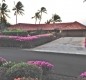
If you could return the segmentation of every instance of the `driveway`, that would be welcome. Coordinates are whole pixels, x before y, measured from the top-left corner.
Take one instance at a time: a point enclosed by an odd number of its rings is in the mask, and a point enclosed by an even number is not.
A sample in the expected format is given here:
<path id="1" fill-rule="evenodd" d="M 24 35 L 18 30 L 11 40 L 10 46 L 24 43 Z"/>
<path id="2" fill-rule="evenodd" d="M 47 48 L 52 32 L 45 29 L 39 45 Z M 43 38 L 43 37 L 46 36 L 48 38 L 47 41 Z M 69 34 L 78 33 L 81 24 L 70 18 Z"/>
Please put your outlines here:
<path id="1" fill-rule="evenodd" d="M 75 54 L 81 54 L 86 55 L 86 50 L 84 42 L 85 42 L 85 37 L 64 37 L 60 38 L 51 42 L 48 43 L 41 46 L 35 47 L 37 48 L 29 49 L 33 51 L 47 52 L 51 52 L 58 53 L 56 52 L 61 53 Z M 26 50 L 27 50 L 27 49 L 26 48 Z"/>
<path id="2" fill-rule="evenodd" d="M 82 55 L 68 54 L 64 54 L 49 52 L 36 52 L 38 51 L 34 52 L 36 51 L 31 51 L 23 49 L 15 48 L 0 48 L 0 56 L 4 57 L 5 58 L 10 61 L 10 60 L 19 62 L 23 61 L 34 60 L 43 60 L 48 61 L 54 65 L 54 69 L 55 73 L 69 76 L 77 76 L 82 72 L 86 70 L 86 56 Z"/>

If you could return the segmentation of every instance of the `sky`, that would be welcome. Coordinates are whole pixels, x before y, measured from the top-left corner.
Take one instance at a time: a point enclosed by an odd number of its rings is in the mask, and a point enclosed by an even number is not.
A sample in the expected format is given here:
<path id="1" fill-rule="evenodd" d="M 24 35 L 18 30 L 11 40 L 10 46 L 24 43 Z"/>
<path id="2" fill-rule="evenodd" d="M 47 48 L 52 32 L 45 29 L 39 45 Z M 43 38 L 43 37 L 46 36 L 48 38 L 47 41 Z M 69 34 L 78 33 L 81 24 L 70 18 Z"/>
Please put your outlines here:
<path id="1" fill-rule="evenodd" d="M 15 24 L 16 23 L 16 19 L 14 15 L 14 11 L 12 11 L 12 9 L 14 6 L 14 1 L 15 1 L 16 4 L 18 1 L 21 1 L 24 6 L 24 14 L 23 16 L 19 15 L 18 18 L 18 23 L 29 23 L 33 24 L 35 23 L 35 19 L 31 19 L 31 17 L 33 17 L 38 10 L 40 10 L 41 7 L 45 7 L 47 10 L 47 14 L 43 14 L 41 23 L 44 23 L 52 17 L 52 15 L 56 13 L 57 14 L 61 17 L 62 22 L 72 22 L 77 21 L 81 23 L 86 25 L 86 2 L 83 3 L 83 0 L 11 0 L 6 0 L 7 5 L 8 3 L 8 7 L 11 11 L 9 14 L 10 18 L 7 18 L 7 19 L 11 24 Z"/>

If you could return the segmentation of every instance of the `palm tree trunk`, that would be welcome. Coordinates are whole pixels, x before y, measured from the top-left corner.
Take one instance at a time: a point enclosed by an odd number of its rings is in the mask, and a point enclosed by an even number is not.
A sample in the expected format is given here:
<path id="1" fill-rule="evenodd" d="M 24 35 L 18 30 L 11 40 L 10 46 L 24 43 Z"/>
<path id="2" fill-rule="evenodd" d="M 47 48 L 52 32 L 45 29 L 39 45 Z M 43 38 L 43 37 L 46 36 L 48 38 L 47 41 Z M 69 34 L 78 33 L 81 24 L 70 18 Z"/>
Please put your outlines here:
<path id="1" fill-rule="evenodd" d="M 37 21 L 37 18 L 35 18 L 35 25 Z"/>
<path id="2" fill-rule="evenodd" d="M 16 25 L 17 23 L 17 13 L 16 15 Z"/>
<path id="3" fill-rule="evenodd" d="M 41 17 L 39 23 L 40 24 L 42 17 L 42 11 L 41 13 Z"/>
<path id="4" fill-rule="evenodd" d="M 39 23 L 40 25 L 40 20 Z"/>
<path id="5" fill-rule="evenodd" d="M 17 23 L 17 11 L 16 13 L 16 25 Z"/>

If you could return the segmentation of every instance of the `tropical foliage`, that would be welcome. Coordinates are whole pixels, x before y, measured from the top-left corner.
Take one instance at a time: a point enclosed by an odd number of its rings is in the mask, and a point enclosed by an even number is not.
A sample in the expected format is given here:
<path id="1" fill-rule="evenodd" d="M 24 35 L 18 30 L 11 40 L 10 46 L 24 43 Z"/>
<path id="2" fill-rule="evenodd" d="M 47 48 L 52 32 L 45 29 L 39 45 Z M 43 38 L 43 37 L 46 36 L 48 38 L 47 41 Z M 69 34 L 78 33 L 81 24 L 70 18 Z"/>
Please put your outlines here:
<path id="1" fill-rule="evenodd" d="M 2 4 L 0 6 L 0 20 L 2 24 L 2 22 L 6 23 L 7 22 L 7 18 L 5 17 L 9 17 L 8 12 L 10 12 L 9 8 L 8 10 L 8 5 L 7 5 L 5 0 L 2 0 Z M 15 2 L 14 3 L 15 6 L 14 6 L 12 10 L 14 11 L 14 15 L 16 16 L 16 24 L 18 23 L 18 19 L 17 21 L 18 17 L 17 19 L 18 15 L 23 15 L 24 13 L 24 8 L 23 10 L 24 7 L 22 3 L 23 2 L 18 1 L 15 5 Z M 35 21 L 35 25 L 37 22 L 38 21 L 39 21 L 39 25 L 42 20 L 43 13 L 47 13 L 47 9 L 45 7 L 41 7 L 35 14 L 32 18 L 33 19 L 34 17 Z M 61 20 L 60 16 L 56 14 L 54 14 L 52 18 L 49 20 L 48 19 L 46 23 L 48 24 L 52 22 L 55 23 L 56 22 L 60 22 Z"/>
<path id="2" fill-rule="evenodd" d="M 41 17 L 40 12 L 36 12 L 35 14 L 36 15 L 32 17 L 32 19 L 35 18 L 35 25 L 38 19 L 40 24 Z"/>
<path id="3" fill-rule="evenodd" d="M 37 65 L 37 66 L 42 68 L 43 72 L 43 75 L 45 75 L 49 73 L 52 69 L 52 68 L 55 66 L 50 63 L 46 61 L 42 61 L 38 60 L 40 61 L 29 61 L 26 63 L 31 64 Z"/>
<path id="4" fill-rule="evenodd" d="M 6 80 L 14 80 L 16 78 L 20 78 L 24 77 L 28 78 L 29 77 L 34 78 L 32 79 L 38 78 L 38 80 L 40 80 L 42 76 L 42 69 L 34 65 L 31 65 L 24 62 L 22 62 L 17 64 L 16 64 L 12 66 L 12 67 L 7 70 L 6 75 Z"/>
<path id="5" fill-rule="evenodd" d="M 0 16 L 0 22 L 2 23 L 6 23 L 7 22 L 7 18 L 5 18 L 10 16 L 6 13 L 10 12 L 9 8 L 8 10 L 8 5 L 7 4 L 3 2 L 0 6 L 0 13 L 1 11 Z"/>
<path id="6" fill-rule="evenodd" d="M 5 58 L 1 57 L 0 58 L 0 66 L 7 62 Z"/>
<path id="7" fill-rule="evenodd" d="M 38 10 L 40 14 L 41 17 L 39 23 L 39 25 L 42 19 L 42 15 L 43 13 L 47 13 L 47 11 L 45 7 L 41 7 L 41 8 L 42 9 Z"/>
<path id="8" fill-rule="evenodd" d="M 23 15 L 24 14 L 23 11 L 24 11 L 23 7 L 24 7 L 22 3 L 23 2 L 18 1 L 20 2 L 17 2 L 17 3 L 13 9 L 11 10 L 15 11 L 14 14 L 15 16 L 16 14 L 16 25 L 17 23 L 17 15 Z"/>
<path id="9" fill-rule="evenodd" d="M 57 22 L 61 22 L 61 19 L 59 15 L 55 14 L 52 16 L 52 21 L 53 23 Z"/>
<path id="10" fill-rule="evenodd" d="M 33 61 L 35 60 L 30 60 L 32 61 L 22 62 L 16 62 L 16 63 L 11 61 L 7 61 L 1 66 L 0 67 L 0 80 L 48 80 L 46 79 L 50 80 L 50 79 L 46 77 L 49 77 L 48 75 L 50 70 L 53 70 L 51 69 L 55 66 L 54 65 L 47 61 L 41 60 L 37 61 L 39 60 Z M 49 72 L 45 74 L 47 75 L 45 76 L 44 72 L 47 72 L 47 71 Z M 5 58 L 1 57 L 2 58 L 6 60 Z"/>
<path id="11" fill-rule="evenodd" d="M 56 39 L 57 38 L 52 35 L 54 34 L 41 34 L 43 35 L 30 36 L 26 37 L 16 36 L 7 36 L 3 35 L 5 36 L 0 36 L 0 46 L 3 47 L 7 47 L 5 46 L 10 47 L 14 47 L 27 48 L 35 47 L 43 44 L 51 41 Z"/>
<path id="12" fill-rule="evenodd" d="M 53 14 L 51 19 L 48 20 L 44 23 L 48 24 L 52 23 L 61 22 L 62 21 L 60 16 L 56 14 Z"/>
<path id="13" fill-rule="evenodd" d="M 47 11 L 45 7 L 41 7 L 42 8 L 35 13 L 35 16 L 32 17 L 32 19 L 35 18 L 35 25 L 38 19 L 39 21 L 39 25 L 42 19 L 42 14 L 44 13 L 48 13 L 45 11 Z"/>

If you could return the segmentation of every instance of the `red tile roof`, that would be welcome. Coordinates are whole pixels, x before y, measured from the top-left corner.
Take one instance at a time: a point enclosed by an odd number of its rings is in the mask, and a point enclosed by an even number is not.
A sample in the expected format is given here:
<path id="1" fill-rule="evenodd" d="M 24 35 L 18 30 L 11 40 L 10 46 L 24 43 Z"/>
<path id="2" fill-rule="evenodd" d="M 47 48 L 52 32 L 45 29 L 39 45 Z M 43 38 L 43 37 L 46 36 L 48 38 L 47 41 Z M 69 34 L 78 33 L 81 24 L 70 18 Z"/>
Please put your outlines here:
<path id="1" fill-rule="evenodd" d="M 10 27 L 8 28 L 12 30 L 13 29 L 19 29 L 29 31 L 34 30 L 38 30 L 36 29 L 40 30 L 38 29 L 47 30 L 52 30 L 56 29 L 63 30 L 77 30 L 86 29 L 86 26 L 76 21 L 75 22 L 63 23 L 47 24 L 31 24 L 19 23 L 20 24 L 13 25 Z"/>

